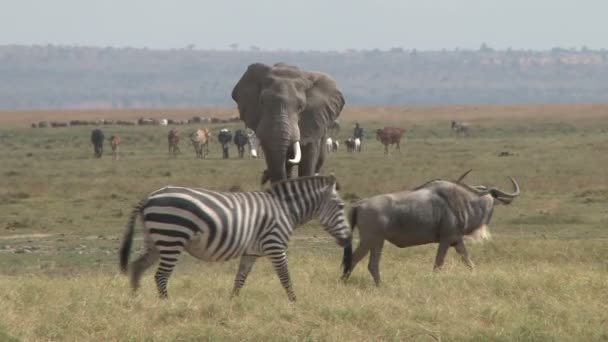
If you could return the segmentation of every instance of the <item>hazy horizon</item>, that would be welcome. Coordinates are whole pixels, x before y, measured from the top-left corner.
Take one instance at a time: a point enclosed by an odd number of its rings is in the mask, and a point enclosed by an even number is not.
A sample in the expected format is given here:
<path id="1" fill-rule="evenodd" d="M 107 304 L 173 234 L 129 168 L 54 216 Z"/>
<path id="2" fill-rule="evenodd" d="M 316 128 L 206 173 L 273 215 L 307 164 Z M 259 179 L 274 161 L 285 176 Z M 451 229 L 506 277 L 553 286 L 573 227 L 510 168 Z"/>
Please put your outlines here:
<path id="1" fill-rule="evenodd" d="M 288 2 L 277 5 L 276 1 L 259 0 L 254 3 L 243 0 L 218 3 L 206 1 L 184 0 L 173 2 L 136 0 L 127 2 L 108 0 L 104 2 L 75 0 L 56 0 L 41 6 L 32 0 L 8 2 L 0 14 L 0 45 L 60 45 L 128 47 L 158 49 L 174 49 L 192 46 L 198 49 L 229 50 L 234 43 L 241 49 L 248 49 L 252 46 L 265 50 L 307 50 L 388 49 L 396 47 L 421 50 L 462 49 L 477 49 L 483 43 L 498 50 L 517 49 L 548 50 L 554 47 L 599 49 L 607 47 L 603 34 L 608 31 L 608 24 L 602 19 L 608 4 L 597 0 L 567 1 L 536 0 L 533 4 L 525 0 L 499 1 L 495 0 L 429 1 L 388 0 L 379 2 L 342 0 L 327 2 L 320 0 L 293 3 Z"/>

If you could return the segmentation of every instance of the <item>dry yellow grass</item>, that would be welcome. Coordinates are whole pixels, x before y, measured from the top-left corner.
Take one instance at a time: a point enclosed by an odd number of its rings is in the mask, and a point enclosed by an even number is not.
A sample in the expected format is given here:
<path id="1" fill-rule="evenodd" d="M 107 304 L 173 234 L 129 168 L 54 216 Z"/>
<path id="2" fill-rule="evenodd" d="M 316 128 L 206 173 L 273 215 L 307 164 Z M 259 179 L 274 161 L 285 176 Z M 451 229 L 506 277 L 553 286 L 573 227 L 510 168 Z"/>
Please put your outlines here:
<path id="1" fill-rule="evenodd" d="M 375 127 L 392 124 L 409 128 L 402 145 L 402 153 L 385 156 L 371 133 L 361 154 L 332 153 L 323 170 L 337 174 L 345 200 L 409 188 L 435 177 L 452 178 L 469 168 L 475 169 L 468 179 L 473 184 L 509 186 L 507 176 L 515 176 L 522 188 L 522 196 L 511 205 L 496 208 L 490 227 L 494 241 L 468 247 L 478 270 L 471 274 L 450 250 L 443 273 L 431 274 L 435 246 L 399 249 L 387 243 L 381 264 L 383 286 L 376 289 L 363 260 L 347 285 L 339 281 L 340 250 L 314 222 L 298 229 L 289 249 L 290 269 L 299 302 L 290 304 L 267 260 L 258 261 L 239 299 L 228 299 L 237 262 L 206 264 L 184 255 L 169 283 L 169 301 L 158 301 L 151 271 L 144 275 L 141 292 L 131 297 L 127 279 L 117 273 L 117 249 L 129 209 L 145 193 L 168 184 L 197 186 L 225 190 L 237 185 L 246 190 L 258 189 L 263 160 L 221 160 L 219 146 L 212 145 L 210 159 L 196 160 L 190 146 L 182 145 L 182 155 L 175 159 L 167 158 L 166 127 L 106 127 L 107 134 L 118 133 L 124 137 L 123 158 L 117 163 L 107 156 L 93 160 L 89 141 L 90 127 L 35 129 L 24 128 L 30 121 L 109 118 L 122 119 L 144 116 L 179 118 L 164 113 L 180 113 L 185 118 L 194 115 L 233 115 L 235 109 L 207 110 L 31 112 L 24 117 L 11 117 L 22 113 L 0 113 L 0 302 L 0 340 L 47 341 L 262 341 L 608 341 L 608 241 L 606 207 L 608 200 L 608 105 L 536 106 L 474 106 L 347 108 L 340 140 L 352 133 L 351 121 L 361 121 L 369 134 Z M 469 137 L 461 137 L 450 131 L 449 120 L 468 120 L 474 125 Z M 502 150 L 514 153 L 500 158 Z"/>

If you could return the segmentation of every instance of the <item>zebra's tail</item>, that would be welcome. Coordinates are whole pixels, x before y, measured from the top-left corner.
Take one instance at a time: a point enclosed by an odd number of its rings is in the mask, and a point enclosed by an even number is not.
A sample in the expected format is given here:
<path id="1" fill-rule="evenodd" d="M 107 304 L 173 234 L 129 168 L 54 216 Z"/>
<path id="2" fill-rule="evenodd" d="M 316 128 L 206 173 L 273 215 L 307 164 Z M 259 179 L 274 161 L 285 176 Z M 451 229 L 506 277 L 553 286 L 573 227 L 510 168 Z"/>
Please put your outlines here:
<path id="1" fill-rule="evenodd" d="M 141 215 L 141 211 L 146 201 L 146 198 L 137 204 L 133 209 L 129 218 L 123 240 L 120 250 L 119 254 L 120 258 L 120 270 L 123 274 L 127 272 L 128 266 L 129 257 L 131 249 L 134 232 L 134 228 L 136 224 L 137 217 Z"/>
<path id="2" fill-rule="evenodd" d="M 347 276 L 351 269 L 352 263 L 352 257 L 353 253 L 352 246 L 352 240 L 344 249 L 342 263 L 343 272 L 343 276 Z M 350 223 L 351 229 L 354 231 L 356 225 L 357 213 L 357 205 L 351 208 L 348 214 L 348 218 Z"/>

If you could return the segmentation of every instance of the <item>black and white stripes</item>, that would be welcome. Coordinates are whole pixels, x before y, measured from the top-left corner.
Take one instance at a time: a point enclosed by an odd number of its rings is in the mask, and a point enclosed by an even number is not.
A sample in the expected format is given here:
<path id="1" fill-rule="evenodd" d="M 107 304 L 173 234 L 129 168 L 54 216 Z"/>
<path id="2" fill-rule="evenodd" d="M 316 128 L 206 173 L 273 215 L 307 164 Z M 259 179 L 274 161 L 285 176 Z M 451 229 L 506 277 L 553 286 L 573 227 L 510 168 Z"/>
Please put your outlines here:
<path id="1" fill-rule="evenodd" d="M 130 217 L 120 253 L 120 262 L 123 273 L 130 269 L 132 289 L 137 289 L 142 273 L 160 259 L 155 278 L 160 297 L 167 297 L 167 281 L 183 250 L 198 258 L 207 261 L 222 261 L 242 257 L 234 286 L 233 295 L 237 295 L 258 256 L 269 257 L 290 300 L 296 300 L 289 277 L 286 252 L 290 237 L 295 227 L 317 216 L 328 233 L 335 237 L 341 246 L 350 245 L 351 233 L 344 211 L 344 205 L 336 190 L 336 181 L 334 177 L 312 176 L 275 183 L 269 190 L 262 192 L 219 192 L 208 190 L 169 186 L 153 192 L 137 206 Z M 127 267 L 135 223 L 138 215 L 143 217 L 145 252 Z"/>

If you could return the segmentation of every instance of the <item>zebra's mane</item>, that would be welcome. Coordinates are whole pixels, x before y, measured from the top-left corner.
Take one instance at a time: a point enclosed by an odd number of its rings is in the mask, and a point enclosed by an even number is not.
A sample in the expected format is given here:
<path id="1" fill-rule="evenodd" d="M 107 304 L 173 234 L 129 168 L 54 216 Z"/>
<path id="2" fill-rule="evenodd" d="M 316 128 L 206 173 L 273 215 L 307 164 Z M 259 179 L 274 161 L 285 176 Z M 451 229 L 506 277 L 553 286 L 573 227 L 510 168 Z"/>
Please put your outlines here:
<path id="1" fill-rule="evenodd" d="M 319 175 L 315 176 L 306 176 L 290 179 L 282 180 L 271 184 L 270 188 L 265 191 L 269 192 L 273 192 L 273 191 L 283 187 L 283 185 L 289 183 L 293 183 L 306 182 L 311 180 L 318 179 L 325 180 L 325 185 L 336 183 L 336 179 L 334 175 L 326 176 L 322 176 Z"/>

